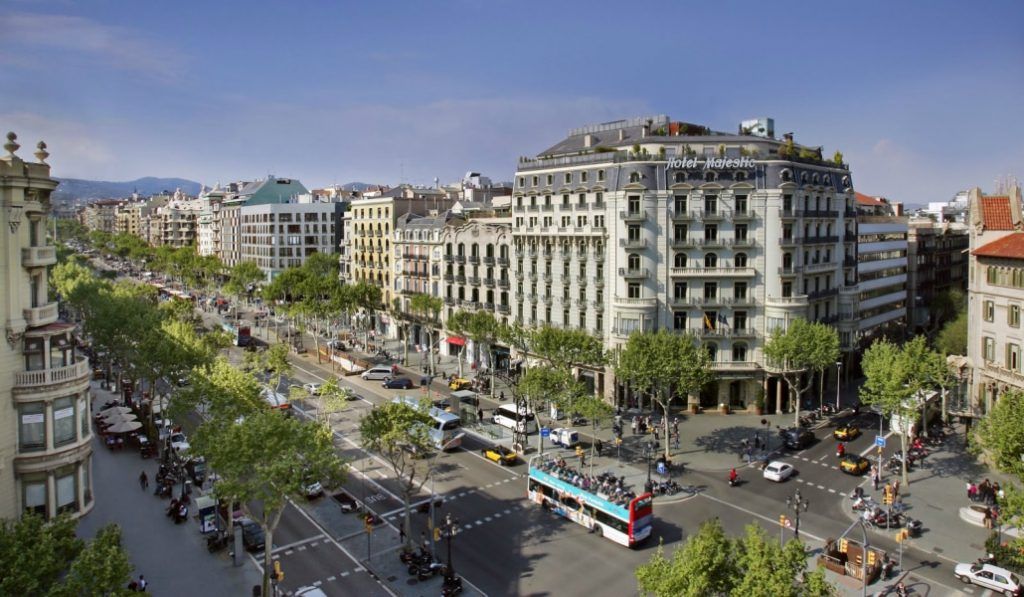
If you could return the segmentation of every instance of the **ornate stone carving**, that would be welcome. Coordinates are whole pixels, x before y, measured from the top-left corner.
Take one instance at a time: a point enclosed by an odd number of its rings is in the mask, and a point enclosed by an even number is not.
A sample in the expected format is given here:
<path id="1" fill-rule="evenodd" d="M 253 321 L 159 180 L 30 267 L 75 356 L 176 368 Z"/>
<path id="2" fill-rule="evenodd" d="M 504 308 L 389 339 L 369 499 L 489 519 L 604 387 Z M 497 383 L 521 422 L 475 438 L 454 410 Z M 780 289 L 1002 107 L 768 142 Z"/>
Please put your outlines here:
<path id="1" fill-rule="evenodd" d="M 24 331 L 17 331 L 10 327 L 8 327 L 6 331 L 6 338 L 9 345 L 12 349 L 18 347 L 21 343 L 22 339 L 24 335 Z"/>

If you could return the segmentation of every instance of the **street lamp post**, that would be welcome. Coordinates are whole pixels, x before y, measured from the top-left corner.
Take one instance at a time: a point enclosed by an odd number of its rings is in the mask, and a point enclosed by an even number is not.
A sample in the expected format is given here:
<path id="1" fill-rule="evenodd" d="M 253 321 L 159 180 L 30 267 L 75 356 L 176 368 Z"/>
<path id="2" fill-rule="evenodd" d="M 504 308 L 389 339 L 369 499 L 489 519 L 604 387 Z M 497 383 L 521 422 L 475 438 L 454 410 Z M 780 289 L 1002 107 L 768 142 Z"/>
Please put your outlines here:
<path id="1" fill-rule="evenodd" d="M 457 583 L 456 577 L 453 565 L 452 554 L 452 540 L 458 525 L 457 519 L 449 512 L 446 515 L 444 524 L 445 534 L 447 541 L 447 566 L 446 575 L 444 579 L 444 585 L 451 586 Z"/>
<path id="2" fill-rule="evenodd" d="M 764 448 L 766 456 L 770 453 L 769 439 L 770 437 L 770 421 L 766 419 L 762 419 L 761 424 L 765 426 L 765 435 Z"/>
<path id="3" fill-rule="evenodd" d="M 432 459 L 429 469 L 431 479 L 430 514 L 431 550 L 431 554 L 436 560 L 436 549 L 434 529 L 435 529 L 435 507 L 436 497 L 434 480 L 435 478 L 435 467 L 437 458 L 447 449 L 457 442 L 460 442 L 465 434 L 461 432 L 439 448 L 437 452 Z M 449 565 L 450 563 L 450 542 L 449 544 Z"/>
<path id="4" fill-rule="evenodd" d="M 801 510 L 806 512 L 809 506 L 809 501 L 803 498 L 799 489 L 797 489 L 795 495 L 786 499 L 787 506 L 793 509 L 795 521 L 794 522 L 794 536 L 798 538 L 799 536 L 800 516 Z"/>
<path id="5" fill-rule="evenodd" d="M 647 479 L 645 485 L 645 493 L 652 493 L 653 489 L 653 486 L 651 478 L 651 456 L 654 451 L 654 447 L 652 442 L 644 443 L 644 455 L 647 462 Z"/>
<path id="6" fill-rule="evenodd" d="M 836 361 L 837 373 L 836 403 L 836 412 L 838 413 L 840 409 L 840 395 L 841 375 L 841 371 L 842 361 Z"/>

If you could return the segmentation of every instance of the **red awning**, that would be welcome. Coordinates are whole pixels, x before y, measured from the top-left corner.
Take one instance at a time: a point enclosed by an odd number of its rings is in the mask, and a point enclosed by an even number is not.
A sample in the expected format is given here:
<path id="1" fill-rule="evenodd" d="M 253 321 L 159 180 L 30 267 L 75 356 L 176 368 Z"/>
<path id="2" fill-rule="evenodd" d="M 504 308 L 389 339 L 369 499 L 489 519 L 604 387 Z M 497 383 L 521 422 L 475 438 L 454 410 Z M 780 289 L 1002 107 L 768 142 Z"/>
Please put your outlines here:
<path id="1" fill-rule="evenodd" d="M 453 345 L 464 346 L 465 344 L 465 339 L 458 337 L 448 337 L 447 340 L 448 343 Z"/>

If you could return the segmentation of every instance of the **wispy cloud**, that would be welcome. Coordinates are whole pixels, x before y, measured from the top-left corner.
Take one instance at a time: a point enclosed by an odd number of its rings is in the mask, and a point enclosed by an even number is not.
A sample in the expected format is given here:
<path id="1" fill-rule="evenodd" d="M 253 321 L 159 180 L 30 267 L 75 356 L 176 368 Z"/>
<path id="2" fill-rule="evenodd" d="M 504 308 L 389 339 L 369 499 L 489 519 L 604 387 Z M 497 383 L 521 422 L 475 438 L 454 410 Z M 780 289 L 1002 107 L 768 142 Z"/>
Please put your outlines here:
<path id="1" fill-rule="evenodd" d="M 16 132 L 22 147 L 18 153 L 23 159 L 34 160 L 31 156 L 38 141 L 45 140 L 51 155 L 48 161 L 53 167 L 54 175 L 63 177 L 74 176 L 89 177 L 90 173 L 100 172 L 116 174 L 117 167 L 121 163 L 106 136 L 110 131 L 91 129 L 80 123 L 47 117 L 33 112 L 0 112 L 0 123 L 3 123 L 4 129 Z"/>
<path id="2" fill-rule="evenodd" d="M 93 60 L 100 66 L 141 73 L 158 79 L 177 80 L 185 73 L 186 57 L 178 50 L 161 43 L 156 39 L 127 28 L 104 24 L 85 17 L 34 13 L 0 13 L 0 55 L 7 55 L 3 63 L 19 66 L 39 66 L 47 57 L 30 54 L 42 50 L 53 50 L 68 56 Z"/>

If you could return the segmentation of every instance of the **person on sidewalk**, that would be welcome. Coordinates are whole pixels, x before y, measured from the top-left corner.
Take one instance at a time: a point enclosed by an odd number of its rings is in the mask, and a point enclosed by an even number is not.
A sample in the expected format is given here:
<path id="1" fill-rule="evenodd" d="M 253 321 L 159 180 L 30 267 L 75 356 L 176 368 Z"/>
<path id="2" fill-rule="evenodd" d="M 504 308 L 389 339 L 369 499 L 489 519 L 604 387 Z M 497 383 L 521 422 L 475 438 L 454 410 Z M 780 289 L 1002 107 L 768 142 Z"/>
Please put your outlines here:
<path id="1" fill-rule="evenodd" d="M 144 469 L 140 474 L 139 479 L 140 487 L 144 492 L 148 487 L 148 477 Z"/>
<path id="2" fill-rule="evenodd" d="M 139 579 L 137 583 L 137 590 L 140 592 L 146 592 L 148 585 L 148 581 L 144 577 L 144 575 L 140 574 Z"/>

